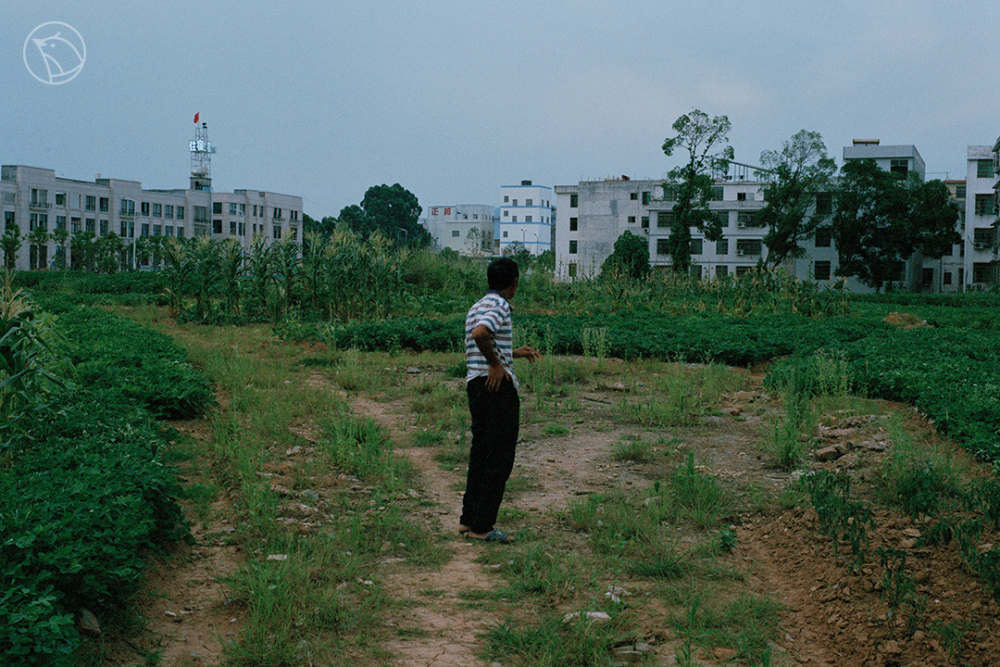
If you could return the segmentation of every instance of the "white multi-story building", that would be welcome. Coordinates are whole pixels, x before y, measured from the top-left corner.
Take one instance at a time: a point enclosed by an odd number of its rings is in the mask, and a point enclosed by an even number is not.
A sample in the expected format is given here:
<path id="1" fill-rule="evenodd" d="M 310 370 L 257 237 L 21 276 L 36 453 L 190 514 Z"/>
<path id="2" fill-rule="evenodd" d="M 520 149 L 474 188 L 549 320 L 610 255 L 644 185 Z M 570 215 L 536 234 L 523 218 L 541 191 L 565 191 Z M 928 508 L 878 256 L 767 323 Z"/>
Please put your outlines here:
<path id="1" fill-rule="evenodd" d="M 51 233 L 61 230 L 68 232 L 72 248 L 72 235 L 89 232 L 98 238 L 113 233 L 122 238 L 126 252 L 131 253 L 130 245 L 136 238 L 209 236 L 213 238 L 236 238 L 247 249 L 256 235 L 270 241 L 283 238 L 301 241 L 302 197 L 250 190 L 237 190 L 232 193 L 213 193 L 209 183 L 192 181 L 190 189 L 145 190 L 138 181 L 97 177 L 93 182 L 56 177 L 53 169 L 6 164 L 0 168 L 0 208 L 4 233 L 15 225 L 24 238 L 39 228 Z M 49 238 L 43 243 L 24 242 L 17 253 L 15 269 L 48 268 L 59 249 L 56 240 Z"/>
<path id="2" fill-rule="evenodd" d="M 611 255 L 615 241 L 626 231 L 648 238 L 651 265 L 658 268 L 671 265 L 666 246 L 673 214 L 673 189 L 662 180 L 631 180 L 623 178 L 581 182 L 576 185 L 555 186 L 557 209 L 563 212 L 557 219 L 555 254 L 557 278 L 565 279 L 596 277 L 603 262 Z M 731 173 L 716 178 L 710 207 L 723 221 L 724 238 L 713 243 L 693 228 L 691 246 L 691 274 L 701 279 L 721 278 L 731 274 L 739 275 L 759 265 L 768 255 L 763 240 L 767 230 L 756 221 L 756 213 L 764 207 L 763 190 L 766 183 L 753 179 L 754 168 L 734 163 Z M 951 254 L 939 259 L 911 258 L 902 284 L 916 291 L 948 292 L 961 290 L 964 276 L 977 272 L 971 267 L 962 269 L 970 254 L 957 244 Z M 787 259 L 782 266 L 791 275 L 824 283 L 835 281 L 838 258 L 829 223 L 820 225 L 814 238 L 801 242 L 804 257 Z M 860 140 L 844 150 L 844 159 L 873 159 L 881 168 L 897 173 L 915 172 L 923 179 L 925 164 L 915 146 L 881 146 L 877 140 Z M 974 235 L 978 235 L 983 253 L 994 253 L 996 214 L 990 218 L 979 216 L 979 232 L 968 231 L 967 245 L 971 248 Z M 982 195 L 975 201 L 970 187 L 967 218 L 973 218 L 972 212 L 995 206 L 995 178 L 983 179 L 979 185 Z M 814 204 L 819 213 L 832 214 L 834 202 L 831 193 L 819 193 Z M 847 289 L 857 292 L 872 291 L 852 277 L 846 280 Z M 961 180 L 949 183 L 956 201 L 965 198 Z M 985 173 L 985 167 L 975 163 L 970 147 L 970 172 Z M 986 278 L 988 269 L 979 265 L 979 276 Z"/>
<path id="3" fill-rule="evenodd" d="M 994 146 L 967 146 L 967 175 L 965 183 L 965 221 L 963 238 L 964 262 L 958 281 L 967 288 L 978 289 L 1000 285 L 1000 256 L 998 252 L 998 213 L 998 194 L 1000 167 L 1000 138 Z"/>
<path id="4" fill-rule="evenodd" d="M 430 206 L 423 221 L 434 242 L 435 247 L 440 250 L 449 248 L 465 256 L 481 256 L 494 254 L 494 229 L 496 221 L 496 208 L 489 205 L 475 204 L 448 206 Z"/>
<path id="5" fill-rule="evenodd" d="M 501 254 L 525 248 L 534 256 L 552 249 L 552 237 L 555 212 L 552 187 L 533 185 L 531 180 L 523 180 L 520 185 L 506 185 L 501 187 L 501 204 L 499 208 L 495 237 L 498 242 L 494 249 Z"/>

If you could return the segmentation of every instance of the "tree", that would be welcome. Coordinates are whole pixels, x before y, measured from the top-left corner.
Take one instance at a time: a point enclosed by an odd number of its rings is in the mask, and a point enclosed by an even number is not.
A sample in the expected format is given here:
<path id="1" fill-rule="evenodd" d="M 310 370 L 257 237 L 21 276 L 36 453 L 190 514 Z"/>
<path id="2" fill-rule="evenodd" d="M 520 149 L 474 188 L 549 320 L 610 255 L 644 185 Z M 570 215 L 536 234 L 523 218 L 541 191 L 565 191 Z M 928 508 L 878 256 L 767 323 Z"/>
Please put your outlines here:
<path id="1" fill-rule="evenodd" d="M 20 234 L 19 226 L 15 223 L 8 223 L 2 236 L 0 236 L 0 246 L 4 253 L 4 266 L 8 271 L 14 270 L 16 263 L 16 254 L 24 242 Z"/>
<path id="2" fill-rule="evenodd" d="M 629 231 L 625 231 L 615 242 L 612 253 L 601 266 L 601 277 L 607 279 L 623 277 L 631 279 L 643 279 L 650 273 L 650 257 L 648 240 L 644 237 L 633 234 Z"/>
<path id="3" fill-rule="evenodd" d="M 46 228 L 37 225 L 34 230 L 27 235 L 24 240 L 29 243 L 29 269 L 46 269 L 47 261 L 46 254 L 47 246 L 50 236 Z"/>
<path id="4" fill-rule="evenodd" d="M 856 160 L 844 165 L 836 195 L 836 210 L 833 217 L 832 236 L 837 248 L 839 261 L 838 275 L 856 277 L 863 283 L 880 291 L 885 283 L 901 279 L 905 262 L 916 253 L 932 258 L 941 257 L 952 245 L 962 240 L 956 229 L 960 211 L 950 201 L 947 187 L 939 181 L 921 182 L 916 174 L 910 174 L 903 178 L 879 168 L 873 160 Z"/>
<path id="5" fill-rule="evenodd" d="M 673 269 L 678 272 L 687 273 L 690 267 L 691 228 L 698 228 L 710 242 L 723 239 L 721 219 L 710 209 L 714 181 L 710 173 L 728 171 L 728 166 L 734 155 L 732 147 L 727 145 L 731 123 L 726 116 L 710 117 L 699 109 L 678 118 L 672 126 L 677 135 L 664 141 L 662 148 L 665 155 L 671 156 L 676 149 L 685 149 L 688 153 L 687 163 L 668 172 L 669 182 L 664 184 L 666 199 L 675 201 L 667 246 Z"/>
<path id="6" fill-rule="evenodd" d="M 804 252 L 799 243 L 815 236 L 816 228 L 833 213 L 830 208 L 817 205 L 817 196 L 828 191 L 836 168 L 835 160 L 827 155 L 820 133 L 801 130 L 785 143 L 781 151 L 763 151 L 759 163 L 767 170 L 762 173 L 768 184 L 762 189 L 766 204 L 755 216 L 758 223 L 768 229 L 762 241 L 769 250 L 764 265 L 773 268 L 789 257 L 802 257 Z"/>
<path id="7" fill-rule="evenodd" d="M 386 185 L 374 186 L 368 189 L 360 206 L 352 205 L 341 210 L 340 222 L 348 225 L 350 229 L 361 236 L 365 240 L 378 229 L 388 238 L 395 240 L 397 246 L 408 246 L 414 248 L 426 248 L 431 244 L 432 238 L 427 230 L 419 224 L 419 217 L 422 211 L 416 196 L 397 183 L 391 186 Z"/>

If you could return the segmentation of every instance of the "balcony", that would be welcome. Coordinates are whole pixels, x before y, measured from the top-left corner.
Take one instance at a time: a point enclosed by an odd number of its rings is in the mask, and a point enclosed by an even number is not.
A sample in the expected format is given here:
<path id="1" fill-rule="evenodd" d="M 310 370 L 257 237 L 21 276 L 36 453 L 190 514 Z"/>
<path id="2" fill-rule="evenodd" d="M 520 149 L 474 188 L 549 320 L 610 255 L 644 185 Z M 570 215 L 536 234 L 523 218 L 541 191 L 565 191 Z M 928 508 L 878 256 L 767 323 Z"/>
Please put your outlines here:
<path id="1" fill-rule="evenodd" d="M 46 202 L 32 201 L 29 204 L 29 208 L 32 209 L 45 210 L 47 211 L 52 209 L 52 205 Z"/>

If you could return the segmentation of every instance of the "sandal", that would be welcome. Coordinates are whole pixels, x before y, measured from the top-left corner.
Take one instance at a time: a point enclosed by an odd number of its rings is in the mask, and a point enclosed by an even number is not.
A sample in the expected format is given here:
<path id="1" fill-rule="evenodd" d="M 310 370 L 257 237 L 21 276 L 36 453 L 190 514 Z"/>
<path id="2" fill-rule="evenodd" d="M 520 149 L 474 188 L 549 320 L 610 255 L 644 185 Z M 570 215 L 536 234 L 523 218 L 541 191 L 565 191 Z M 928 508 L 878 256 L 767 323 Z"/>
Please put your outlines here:
<path id="1" fill-rule="evenodd" d="M 473 537 L 470 533 L 466 533 L 466 537 L 469 539 L 479 541 L 506 544 L 511 544 L 516 541 L 514 538 L 500 530 L 495 529 L 484 537 Z"/>

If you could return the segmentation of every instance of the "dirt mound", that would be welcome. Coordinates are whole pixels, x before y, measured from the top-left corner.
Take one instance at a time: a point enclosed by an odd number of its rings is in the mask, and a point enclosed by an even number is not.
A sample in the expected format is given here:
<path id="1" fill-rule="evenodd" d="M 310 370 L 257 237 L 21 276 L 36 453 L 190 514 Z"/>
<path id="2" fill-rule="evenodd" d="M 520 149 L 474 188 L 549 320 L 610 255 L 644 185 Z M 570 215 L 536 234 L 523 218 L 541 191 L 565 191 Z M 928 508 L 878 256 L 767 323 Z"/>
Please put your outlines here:
<path id="1" fill-rule="evenodd" d="M 931 326 L 927 322 L 912 314 L 907 313 L 893 312 L 883 319 L 884 322 L 906 329 Z"/>

